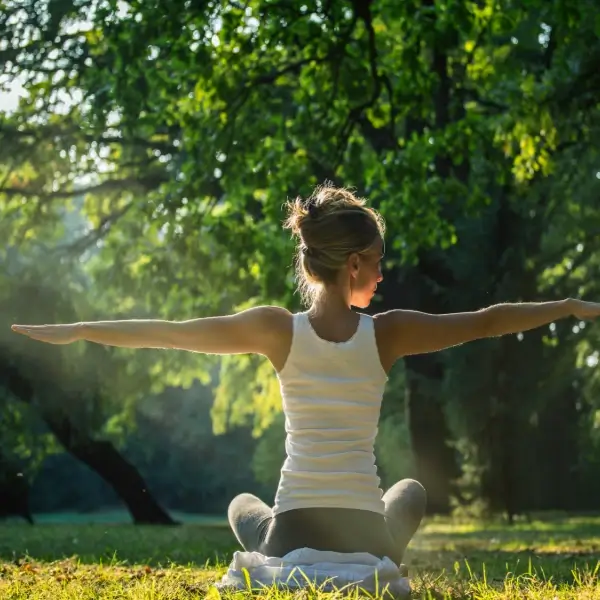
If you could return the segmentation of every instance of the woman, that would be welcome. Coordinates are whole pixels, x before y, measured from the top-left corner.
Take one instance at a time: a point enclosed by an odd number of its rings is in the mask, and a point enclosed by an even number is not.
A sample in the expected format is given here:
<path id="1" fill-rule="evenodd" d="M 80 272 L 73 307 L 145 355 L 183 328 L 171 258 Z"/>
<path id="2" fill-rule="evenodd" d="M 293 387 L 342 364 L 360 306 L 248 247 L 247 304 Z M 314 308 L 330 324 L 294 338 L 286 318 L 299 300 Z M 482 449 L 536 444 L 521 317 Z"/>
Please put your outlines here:
<path id="1" fill-rule="evenodd" d="M 384 494 L 379 487 L 373 448 L 387 374 L 398 359 L 411 354 L 432 352 L 481 338 L 522 332 L 571 315 L 581 319 L 600 316 L 600 304 L 568 299 L 563 301 L 496 305 L 476 312 L 436 315 L 404 310 L 394 310 L 371 317 L 352 310 L 369 306 L 382 275 L 384 223 L 379 214 L 347 190 L 321 185 L 308 200 L 288 203 L 287 226 L 298 239 L 296 265 L 300 291 L 310 310 L 295 314 L 275 306 L 260 306 L 232 315 L 182 321 L 142 320 L 90 322 L 63 325 L 13 326 L 14 331 L 44 342 L 62 344 L 85 340 L 107 345 L 138 348 L 172 348 L 212 354 L 255 353 L 269 358 L 279 377 L 286 421 L 286 456 L 273 508 L 250 494 L 241 494 L 231 502 L 228 513 L 232 529 L 245 550 L 281 557 L 292 550 L 304 547 L 341 552 L 368 552 L 381 558 L 386 556 L 399 563 L 425 512 L 426 492 L 416 480 L 401 480 Z"/>

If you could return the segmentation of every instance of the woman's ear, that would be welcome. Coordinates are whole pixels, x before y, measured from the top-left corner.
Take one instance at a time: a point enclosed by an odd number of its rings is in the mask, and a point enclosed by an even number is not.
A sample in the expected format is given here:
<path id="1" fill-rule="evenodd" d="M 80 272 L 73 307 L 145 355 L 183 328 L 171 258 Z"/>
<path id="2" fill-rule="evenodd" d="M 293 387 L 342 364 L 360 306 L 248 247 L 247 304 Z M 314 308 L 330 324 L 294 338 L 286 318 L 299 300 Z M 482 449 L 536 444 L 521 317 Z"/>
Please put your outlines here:
<path id="1" fill-rule="evenodd" d="M 351 277 L 357 277 L 359 272 L 360 264 L 360 258 L 358 253 L 352 253 L 348 258 L 348 267 Z"/>

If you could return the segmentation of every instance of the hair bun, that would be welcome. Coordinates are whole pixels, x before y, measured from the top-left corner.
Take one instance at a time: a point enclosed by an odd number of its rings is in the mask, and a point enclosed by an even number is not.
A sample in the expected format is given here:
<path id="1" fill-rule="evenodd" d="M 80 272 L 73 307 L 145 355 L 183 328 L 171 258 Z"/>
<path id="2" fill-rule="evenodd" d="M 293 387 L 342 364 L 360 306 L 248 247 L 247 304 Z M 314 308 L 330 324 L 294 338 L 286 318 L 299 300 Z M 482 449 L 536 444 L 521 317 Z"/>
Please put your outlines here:
<path id="1" fill-rule="evenodd" d="M 308 214 L 310 218 L 314 219 L 318 218 L 319 214 L 316 197 L 312 196 L 307 199 L 305 204 Z"/>
<path id="2" fill-rule="evenodd" d="M 302 238 L 302 231 L 307 221 L 311 216 L 309 204 L 310 198 L 306 201 L 299 197 L 292 201 L 288 201 L 286 205 L 287 217 L 284 223 L 284 227 L 291 230 L 292 235 Z"/>
<path id="3" fill-rule="evenodd" d="M 308 222 L 312 222 L 320 217 L 322 212 L 317 198 L 314 194 L 305 199 L 298 197 L 292 201 L 288 201 L 286 205 L 287 217 L 284 223 L 284 228 L 290 229 L 293 235 L 303 240 L 303 231 L 306 227 Z"/>

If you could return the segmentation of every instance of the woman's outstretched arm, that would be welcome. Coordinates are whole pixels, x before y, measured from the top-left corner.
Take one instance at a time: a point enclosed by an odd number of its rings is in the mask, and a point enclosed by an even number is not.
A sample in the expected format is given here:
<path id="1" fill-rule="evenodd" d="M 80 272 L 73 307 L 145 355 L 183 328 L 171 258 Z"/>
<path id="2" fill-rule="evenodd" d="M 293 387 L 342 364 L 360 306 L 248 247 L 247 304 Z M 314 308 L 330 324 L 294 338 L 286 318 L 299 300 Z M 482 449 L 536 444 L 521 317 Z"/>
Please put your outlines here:
<path id="1" fill-rule="evenodd" d="M 210 354 L 237 354 L 250 353 L 263 354 L 267 353 L 272 344 L 272 338 L 283 318 L 290 314 L 285 309 L 267 306 L 248 309 L 233 315 L 202 318 L 183 321 L 149 320 L 125 320 L 88 322 L 54 325 L 12 325 L 13 331 L 43 342 L 54 344 L 67 344 L 80 340 L 84 340 L 104 345 L 133 348 L 161 348 L 178 349 Z"/>
<path id="2" fill-rule="evenodd" d="M 527 331 L 567 317 L 573 316 L 580 319 L 593 319 L 600 316 L 600 304 L 572 299 L 559 301 L 534 303 L 511 303 L 494 305 L 479 311 L 438 315 L 406 310 L 393 310 L 377 316 L 384 321 L 381 328 L 385 333 L 386 343 L 396 358 L 408 355 L 433 352 L 479 339 L 499 336 Z"/>

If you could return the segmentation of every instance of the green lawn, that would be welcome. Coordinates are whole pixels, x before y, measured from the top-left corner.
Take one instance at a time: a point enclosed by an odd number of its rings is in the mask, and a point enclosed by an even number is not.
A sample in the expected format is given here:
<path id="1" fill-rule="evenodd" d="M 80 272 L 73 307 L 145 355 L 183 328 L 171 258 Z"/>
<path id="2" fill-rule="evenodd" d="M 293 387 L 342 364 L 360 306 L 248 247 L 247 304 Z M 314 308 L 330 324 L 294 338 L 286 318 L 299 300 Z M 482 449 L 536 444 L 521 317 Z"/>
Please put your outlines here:
<path id="1" fill-rule="evenodd" d="M 217 598 L 219 594 L 209 585 L 222 574 L 235 546 L 231 535 L 219 519 L 190 519 L 191 523 L 178 527 L 137 527 L 125 524 L 58 524 L 46 522 L 33 526 L 11 523 L 0 526 L 0 599 L 5 600 L 83 600 L 100 598 L 140 600 Z M 600 517 L 573 518 L 548 519 L 519 524 L 509 528 L 499 523 L 453 522 L 449 520 L 429 520 L 414 541 L 405 559 L 411 570 L 415 598 L 532 599 L 600 599 L 600 587 L 596 575 L 600 558 Z M 260 597 L 284 595 L 271 592 Z"/>

